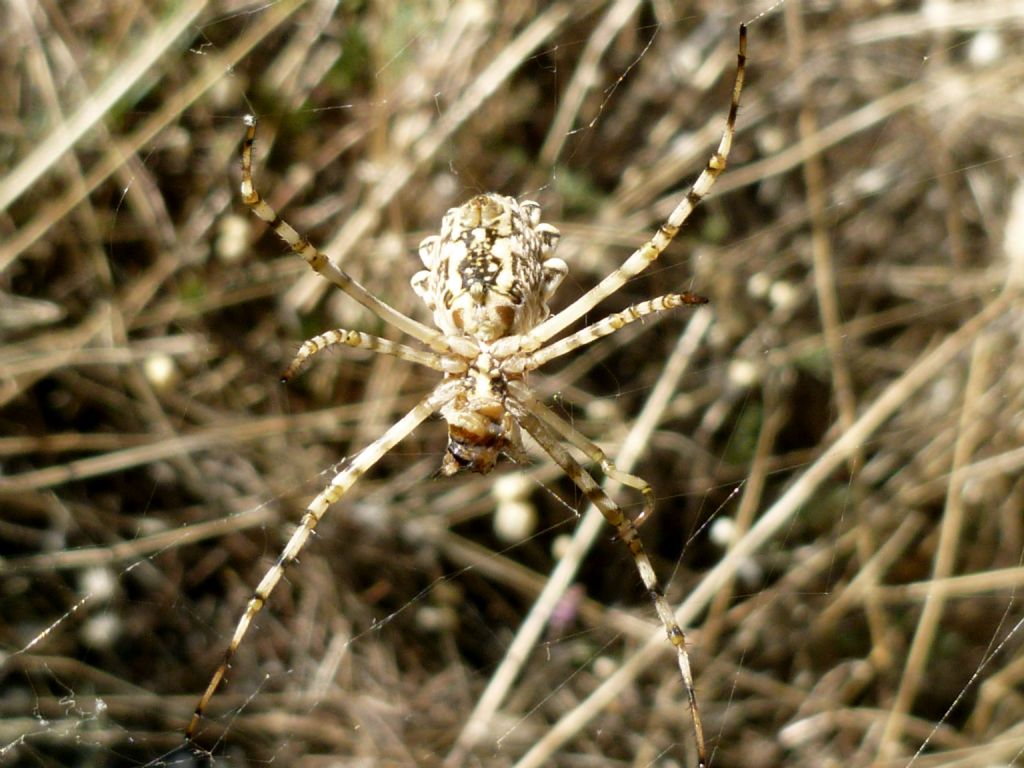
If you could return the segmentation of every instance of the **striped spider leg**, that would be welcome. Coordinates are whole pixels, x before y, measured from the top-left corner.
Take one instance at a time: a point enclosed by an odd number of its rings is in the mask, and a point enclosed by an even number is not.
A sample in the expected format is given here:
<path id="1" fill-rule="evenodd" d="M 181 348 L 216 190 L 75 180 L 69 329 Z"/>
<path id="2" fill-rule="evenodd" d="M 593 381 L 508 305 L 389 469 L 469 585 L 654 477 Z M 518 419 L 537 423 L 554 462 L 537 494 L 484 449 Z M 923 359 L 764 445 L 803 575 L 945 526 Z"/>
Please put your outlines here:
<path id="1" fill-rule="evenodd" d="M 539 346 L 581 318 L 588 312 L 650 266 L 666 249 L 696 206 L 708 193 L 721 173 L 725 170 L 735 131 L 735 127 L 745 75 L 747 38 L 746 25 L 740 24 L 736 74 L 726 126 L 718 147 L 693 185 L 652 238 L 638 249 L 617 269 L 567 307 L 549 318 L 526 335 Z"/>
<path id="2" fill-rule="evenodd" d="M 278 216 L 253 187 L 251 163 L 256 121 L 249 116 L 242 152 L 242 194 L 244 202 L 317 272 L 379 317 L 429 348 L 425 351 L 357 331 L 336 329 L 306 341 L 283 376 L 287 381 L 327 347 L 345 346 L 391 355 L 442 373 L 444 379 L 401 419 L 353 457 L 310 504 L 279 557 L 259 583 L 236 626 L 224 656 L 199 701 L 185 732 L 192 742 L 206 708 L 229 669 L 236 650 L 290 564 L 294 562 L 329 507 L 341 499 L 358 480 L 422 422 L 436 412 L 448 423 L 448 442 L 439 473 L 449 476 L 464 471 L 490 472 L 501 455 L 518 456 L 523 452 L 520 430 L 525 430 L 602 513 L 628 548 L 678 658 L 692 716 L 699 768 L 706 768 L 708 761 L 685 640 L 640 539 L 637 525 L 653 511 L 654 492 L 642 478 L 618 470 L 599 447 L 550 410 L 527 388 L 526 375 L 551 360 L 594 342 L 647 315 L 707 301 L 692 294 L 668 294 L 627 308 L 550 344 L 544 343 L 576 321 L 657 259 L 725 167 L 734 131 L 745 68 L 746 28 L 741 25 L 736 78 L 727 122 L 719 147 L 686 196 L 654 236 L 613 273 L 563 311 L 551 317 L 548 303 L 567 273 L 567 264 L 553 255 L 560 235 L 557 229 L 541 221 L 539 204 L 491 193 L 478 195 L 444 215 L 439 234 L 423 240 L 418 250 L 425 269 L 412 276 L 412 286 L 432 314 L 437 331 L 417 322 L 373 296 Z M 607 475 L 644 494 L 644 510 L 632 521 L 572 456 L 562 442 L 572 445 Z"/>
<path id="3" fill-rule="evenodd" d="M 524 370 L 529 371 L 540 367 L 549 361 L 602 338 L 647 315 L 676 308 L 685 304 L 696 305 L 707 303 L 707 298 L 690 293 L 669 294 L 631 306 L 621 312 L 615 313 L 526 357 Z M 548 427 L 587 456 L 593 463 L 598 464 L 605 475 L 641 492 L 644 497 L 644 508 L 631 522 L 638 529 L 654 510 L 654 492 L 650 485 L 641 478 L 617 469 L 600 448 L 567 422 L 554 414 L 527 390 L 523 389 L 518 395 L 524 406 L 532 409 L 537 417 Z"/>
<path id="4" fill-rule="evenodd" d="M 576 461 L 562 444 L 556 431 L 550 427 L 551 419 L 560 420 L 554 413 L 527 397 L 528 393 L 519 382 L 510 384 L 511 395 L 507 404 L 521 426 L 555 462 L 615 529 L 618 537 L 628 548 L 641 578 L 672 644 L 676 649 L 679 669 L 685 687 L 691 714 L 700 768 L 707 766 L 707 757 L 702 725 L 684 633 L 677 623 L 672 609 L 665 596 L 639 535 L 637 526 L 583 467 Z"/>
<path id="5" fill-rule="evenodd" d="M 277 235 L 296 253 L 302 256 L 313 270 L 368 309 L 380 319 L 406 333 L 436 351 L 445 352 L 450 351 L 439 332 L 405 315 L 374 296 L 348 274 L 341 269 L 278 215 L 256 190 L 252 178 L 252 151 L 255 140 L 256 118 L 248 114 L 245 118 L 247 129 L 242 148 L 242 171 L 241 194 L 244 202 L 258 217 L 267 222 Z"/>
<path id="6" fill-rule="evenodd" d="M 358 331 L 343 329 L 335 329 L 316 336 L 304 342 L 293 360 L 281 376 L 282 382 L 287 383 L 301 372 L 313 357 L 326 349 L 337 346 L 346 346 L 386 354 L 427 367 L 439 372 L 445 372 L 444 361 L 439 355 Z"/>
<path id="7" fill-rule="evenodd" d="M 222 661 L 216 670 L 195 709 L 186 730 L 186 738 L 190 743 L 194 740 L 203 713 L 230 667 L 233 658 L 256 615 L 261 611 L 286 570 L 295 560 L 329 507 L 343 496 L 352 485 L 399 442 L 436 411 L 440 405 L 450 399 L 458 382 L 443 382 L 382 435 L 361 451 L 331 480 L 327 487 L 310 502 L 300 522 L 274 564 L 267 572 L 257 586 L 236 626 Z"/>

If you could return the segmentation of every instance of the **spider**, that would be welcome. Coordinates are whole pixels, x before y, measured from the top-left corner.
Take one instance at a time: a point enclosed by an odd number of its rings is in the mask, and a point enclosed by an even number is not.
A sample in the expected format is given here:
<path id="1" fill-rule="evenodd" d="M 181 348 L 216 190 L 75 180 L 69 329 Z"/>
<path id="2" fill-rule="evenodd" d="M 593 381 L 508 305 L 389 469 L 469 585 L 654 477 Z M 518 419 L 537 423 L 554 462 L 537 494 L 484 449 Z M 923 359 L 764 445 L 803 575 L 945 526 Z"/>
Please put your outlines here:
<path id="1" fill-rule="evenodd" d="M 198 703 L 185 733 L 191 743 L 205 710 L 224 677 L 244 636 L 288 567 L 295 560 L 329 507 L 341 499 L 361 476 L 426 419 L 438 411 L 448 426 L 448 442 L 439 473 L 448 476 L 467 470 L 488 474 L 503 453 L 514 460 L 522 455 L 521 431 L 530 435 L 602 513 L 629 550 L 676 654 L 689 703 L 700 768 L 708 765 L 707 754 L 684 635 L 664 594 L 639 536 L 638 525 L 653 512 L 654 492 L 642 478 L 618 470 L 602 450 L 535 397 L 525 382 L 528 372 L 653 313 L 708 301 L 692 293 L 670 293 L 610 315 L 556 341 L 551 340 L 656 261 L 725 168 L 732 142 L 745 72 L 747 31 L 740 25 L 736 76 L 726 125 L 718 147 L 695 182 L 655 234 L 610 275 L 563 310 L 551 316 L 548 303 L 569 270 L 564 260 L 552 256 L 560 236 L 557 228 L 542 222 L 539 204 L 493 193 L 481 194 L 445 214 L 439 233 L 421 241 L 418 252 L 425 268 L 414 275 L 410 284 L 431 312 L 436 329 L 421 324 L 372 295 L 280 217 L 256 190 L 252 178 L 252 157 L 257 121 L 249 115 L 243 144 L 241 193 L 245 204 L 318 273 L 383 320 L 420 342 L 426 350 L 352 330 L 336 329 L 306 340 L 282 378 L 289 381 L 316 355 L 329 347 L 346 346 L 385 354 L 441 372 L 443 380 L 410 411 L 354 457 L 311 502 L 278 559 L 257 586 L 237 624 L 225 654 Z M 644 507 L 635 520 L 628 517 L 562 443 L 568 443 L 600 467 L 603 473 L 643 493 Z"/>

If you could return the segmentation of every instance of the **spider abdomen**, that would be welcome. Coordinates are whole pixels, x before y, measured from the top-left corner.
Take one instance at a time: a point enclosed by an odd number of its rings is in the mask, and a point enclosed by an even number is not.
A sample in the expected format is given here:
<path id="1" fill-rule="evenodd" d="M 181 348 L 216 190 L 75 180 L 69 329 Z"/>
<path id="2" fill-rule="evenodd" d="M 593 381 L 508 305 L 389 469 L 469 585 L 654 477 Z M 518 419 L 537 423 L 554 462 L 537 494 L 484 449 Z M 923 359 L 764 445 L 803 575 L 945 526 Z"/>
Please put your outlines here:
<path id="1" fill-rule="evenodd" d="M 540 206 L 536 203 L 490 193 L 475 196 L 460 207 L 450 209 L 443 218 L 439 235 L 426 238 L 420 243 L 419 254 L 426 268 L 411 279 L 413 288 L 433 313 L 435 324 L 449 336 L 468 336 L 483 342 L 529 331 L 550 314 L 547 303 L 569 269 L 561 259 L 551 258 L 560 235 L 557 229 L 540 221 Z"/>

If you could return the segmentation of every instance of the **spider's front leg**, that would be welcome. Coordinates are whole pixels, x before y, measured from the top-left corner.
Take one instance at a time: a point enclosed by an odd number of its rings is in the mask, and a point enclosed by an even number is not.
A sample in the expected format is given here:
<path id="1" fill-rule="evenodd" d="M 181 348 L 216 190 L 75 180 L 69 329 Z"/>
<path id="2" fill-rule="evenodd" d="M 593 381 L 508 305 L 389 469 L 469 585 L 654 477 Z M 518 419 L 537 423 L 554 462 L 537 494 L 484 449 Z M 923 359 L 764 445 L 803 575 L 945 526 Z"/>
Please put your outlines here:
<path id="1" fill-rule="evenodd" d="M 698 768 L 706 768 L 708 762 L 702 726 L 686 644 L 686 639 L 665 596 L 634 524 L 585 469 L 570 454 L 529 403 L 510 397 L 508 403 L 520 425 L 562 469 L 615 529 L 618 536 L 628 547 L 641 578 L 660 618 L 670 641 L 677 651 L 678 664 L 685 687 L 691 714 L 698 757 Z"/>
<path id="2" fill-rule="evenodd" d="M 358 479 L 422 422 L 452 399 L 461 384 L 449 381 L 441 384 L 381 436 L 361 451 L 333 478 L 328 486 L 310 502 L 302 519 L 275 563 L 267 572 L 256 588 L 237 624 L 224 656 L 197 705 L 185 733 L 187 742 L 193 741 L 204 712 L 230 667 L 232 659 L 255 617 L 262 609 L 287 568 L 296 559 L 329 507 L 342 498 Z"/>

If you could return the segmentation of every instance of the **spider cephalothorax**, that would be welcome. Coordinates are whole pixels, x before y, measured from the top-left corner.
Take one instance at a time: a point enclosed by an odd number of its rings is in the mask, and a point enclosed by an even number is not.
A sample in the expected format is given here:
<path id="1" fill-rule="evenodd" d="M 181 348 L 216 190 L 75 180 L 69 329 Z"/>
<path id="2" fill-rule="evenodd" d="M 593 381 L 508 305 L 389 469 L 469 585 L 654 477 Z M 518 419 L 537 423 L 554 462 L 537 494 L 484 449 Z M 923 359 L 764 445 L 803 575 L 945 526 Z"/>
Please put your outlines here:
<path id="1" fill-rule="evenodd" d="M 466 373 L 455 376 L 461 385 L 451 401 L 440 409 L 441 416 L 448 422 L 448 443 L 440 471 L 441 475 L 450 476 L 464 470 L 485 474 L 491 471 L 502 453 L 518 457 L 521 452 L 521 440 L 518 426 L 506 406 L 509 379 L 500 369 L 500 362 L 485 351 L 476 356 Z"/>

